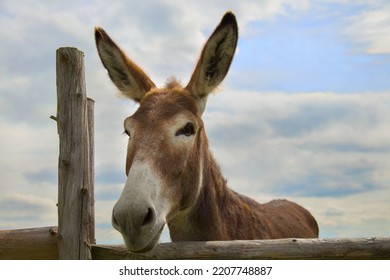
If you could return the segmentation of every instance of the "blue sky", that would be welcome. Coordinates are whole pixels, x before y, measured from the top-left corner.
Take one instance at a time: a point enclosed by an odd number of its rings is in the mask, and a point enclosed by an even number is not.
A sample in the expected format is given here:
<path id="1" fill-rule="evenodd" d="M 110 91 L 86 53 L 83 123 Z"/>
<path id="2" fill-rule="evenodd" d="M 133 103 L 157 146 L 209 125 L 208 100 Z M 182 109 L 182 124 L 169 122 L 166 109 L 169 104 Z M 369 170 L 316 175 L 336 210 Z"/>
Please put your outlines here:
<path id="1" fill-rule="evenodd" d="M 135 61 L 147 72 L 158 85 L 162 85 L 172 74 L 186 84 L 202 46 L 225 12 L 230 9 L 237 15 L 240 31 L 238 49 L 230 71 L 221 88 L 209 99 L 204 118 L 212 150 L 231 188 L 263 202 L 275 198 L 285 197 L 300 203 L 310 210 L 320 223 L 320 237 L 390 236 L 390 122 L 390 5 L 387 1 L 349 0 L 315 1 L 298 0 L 292 1 L 114 1 L 9 1 L 0 2 L 0 100 L 0 179 L 0 229 L 32 227 L 56 224 L 58 138 L 55 123 L 48 118 L 56 112 L 55 73 L 55 49 L 65 46 L 75 46 L 85 53 L 88 95 L 95 99 L 96 167 L 96 211 L 97 239 L 99 243 L 122 243 L 121 238 L 110 226 L 111 210 L 125 182 L 124 170 L 126 139 L 122 134 L 122 120 L 136 110 L 136 105 L 118 96 L 98 58 L 93 37 L 93 26 L 102 26 L 128 54 Z"/>
<path id="2" fill-rule="evenodd" d="M 271 91 L 300 92 L 326 91 L 341 93 L 350 93 L 387 90 L 389 86 L 388 56 L 380 54 L 366 55 L 361 47 L 355 45 L 351 38 L 346 38 L 346 31 L 340 30 L 340 26 L 345 26 L 349 24 L 348 15 L 349 9 L 343 5 L 333 5 L 329 10 L 346 8 L 335 15 L 327 16 L 308 13 L 300 17 L 293 16 L 279 17 L 271 22 L 254 22 L 252 28 L 257 30 L 257 36 L 251 36 L 240 41 L 239 47 L 245 50 L 245 55 L 236 60 L 236 66 L 246 77 L 249 71 L 251 76 L 261 77 L 258 83 L 249 83 L 253 90 Z M 244 77 L 241 82 L 247 83 Z M 362 8 L 355 12 L 361 12 Z"/>

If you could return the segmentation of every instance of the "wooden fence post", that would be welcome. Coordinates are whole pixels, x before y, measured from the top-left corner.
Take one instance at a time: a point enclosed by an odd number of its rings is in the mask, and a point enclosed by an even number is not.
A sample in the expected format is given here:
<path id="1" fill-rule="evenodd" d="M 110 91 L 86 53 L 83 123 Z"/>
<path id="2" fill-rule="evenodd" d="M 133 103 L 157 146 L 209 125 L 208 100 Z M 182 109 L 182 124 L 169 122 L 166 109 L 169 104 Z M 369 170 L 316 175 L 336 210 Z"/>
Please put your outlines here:
<path id="1" fill-rule="evenodd" d="M 95 243 L 94 232 L 94 219 L 93 162 L 93 101 L 87 102 L 83 53 L 75 48 L 61 48 L 56 51 L 57 97 L 57 126 L 60 142 L 58 180 L 58 227 L 59 239 L 58 243 L 59 259 L 91 259 L 91 244 Z M 90 125 L 87 120 L 91 121 Z"/>

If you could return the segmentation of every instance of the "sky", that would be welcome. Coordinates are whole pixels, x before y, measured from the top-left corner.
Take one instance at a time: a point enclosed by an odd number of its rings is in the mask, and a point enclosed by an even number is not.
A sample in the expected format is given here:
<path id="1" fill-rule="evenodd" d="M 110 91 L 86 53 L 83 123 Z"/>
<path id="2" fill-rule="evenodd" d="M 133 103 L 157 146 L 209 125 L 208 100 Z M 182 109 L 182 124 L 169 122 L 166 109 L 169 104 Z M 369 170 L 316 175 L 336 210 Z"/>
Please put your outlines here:
<path id="1" fill-rule="evenodd" d="M 211 148 L 231 188 L 264 203 L 275 198 L 288 198 L 310 210 L 320 224 L 320 238 L 362 237 L 390 237 L 390 2 L 385 0 L 350 0 L 312 1 L 305 0 L 223 1 L 178 1 L 174 0 L 112 1 L 93 0 L 41 1 L 1 0 L 0 5 L 0 179 L 0 230 L 56 225 L 58 142 L 56 123 L 48 117 L 56 114 L 55 50 L 69 45 L 84 51 L 88 96 L 95 100 L 95 171 L 96 239 L 99 244 L 123 244 L 120 235 L 111 227 L 111 211 L 123 188 L 126 178 L 124 170 L 127 138 L 123 134 L 123 120 L 137 110 L 137 105 L 119 96 L 100 61 L 95 46 L 93 31 L 95 26 L 102 26 L 131 58 L 143 68 L 157 85 L 162 86 L 172 74 L 186 85 L 203 45 L 226 11 L 231 10 L 237 15 L 240 34 L 237 51 L 230 70 L 222 86 L 210 97 L 203 117 Z M 166 230 L 161 241 L 170 240 Z"/>

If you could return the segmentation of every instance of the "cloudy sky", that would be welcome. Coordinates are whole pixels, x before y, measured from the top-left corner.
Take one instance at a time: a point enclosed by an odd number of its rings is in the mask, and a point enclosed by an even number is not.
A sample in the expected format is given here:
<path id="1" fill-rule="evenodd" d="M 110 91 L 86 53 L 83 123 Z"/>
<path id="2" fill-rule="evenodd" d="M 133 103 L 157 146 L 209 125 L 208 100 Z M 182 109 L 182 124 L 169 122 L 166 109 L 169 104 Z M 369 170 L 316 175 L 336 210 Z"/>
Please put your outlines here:
<path id="1" fill-rule="evenodd" d="M 163 85 L 167 77 L 174 75 L 186 84 L 202 46 L 225 12 L 230 9 L 237 15 L 240 31 L 238 50 L 229 73 L 218 93 L 210 97 L 204 118 L 212 150 L 232 188 L 261 202 L 282 197 L 296 201 L 310 210 L 320 223 L 320 237 L 347 237 L 390 236 L 390 3 L 386 0 L 349 0 L 313 1 L 300 0 L 228 1 L 178 1 L 174 0 L 112 1 L 95 0 L 39 1 L 1 0 L 0 5 L 0 181 L 0 229 L 20 228 L 56 225 L 58 139 L 55 122 L 48 118 L 56 113 L 55 52 L 57 48 L 67 46 L 77 47 L 84 52 L 88 95 L 95 100 L 96 166 L 96 219 L 98 243 L 122 243 L 120 236 L 112 228 L 110 222 L 111 210 L 125 182 L 124 165 L 127 138 L 122 135 L 122 120 L 136 110 L 136 104 L 119 97 L 100 62 L 95 48 L 93 26 L 102 26 L 152 78 L 159 85 Z"/>

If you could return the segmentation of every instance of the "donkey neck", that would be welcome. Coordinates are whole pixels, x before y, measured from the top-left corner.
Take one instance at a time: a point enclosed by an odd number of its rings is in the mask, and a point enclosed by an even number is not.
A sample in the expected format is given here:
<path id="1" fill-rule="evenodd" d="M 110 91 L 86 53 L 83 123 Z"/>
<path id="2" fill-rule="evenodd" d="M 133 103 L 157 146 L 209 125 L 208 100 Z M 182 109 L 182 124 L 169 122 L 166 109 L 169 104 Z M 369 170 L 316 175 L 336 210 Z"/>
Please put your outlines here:
<path id="1" fill-rule="evenodd" d="M 199 194 L 194 204 L 185 210 L 178 213 L 168 224 L 172 241 L 201 240 L 226 240 L 229 234 L 227 229 L 233 225 L 225 223 L 229 216 L 229 221 L 236 220 L 234 207 L 234 203 L 237 198 L 237 194 L 228 188 L 225 180 L 222 175 L 219 167 L 208 149 L 204 155 L 203 170 L 203 183 Z"/>

